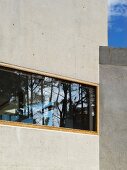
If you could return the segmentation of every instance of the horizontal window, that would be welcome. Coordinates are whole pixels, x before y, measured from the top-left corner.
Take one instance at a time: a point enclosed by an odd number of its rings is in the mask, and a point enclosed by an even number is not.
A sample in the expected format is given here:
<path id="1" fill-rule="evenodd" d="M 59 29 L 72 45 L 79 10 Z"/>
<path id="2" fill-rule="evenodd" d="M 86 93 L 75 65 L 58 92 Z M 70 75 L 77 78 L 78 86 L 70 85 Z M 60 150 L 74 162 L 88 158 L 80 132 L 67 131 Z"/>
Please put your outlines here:
<path id="1" fill-rule="evenodd" d="M 0 66 L 0 120 L 19 122 L 34 124 L 51 126 L 58 127 L 62 127 L 74 129 L 88 130 L 93 131 L 97 131 L 97 122 L 96 99 L 96 86 L 93 86 L 65 80 L 32 73 L 22 71 L 13 69 L 6 69 Z"/>

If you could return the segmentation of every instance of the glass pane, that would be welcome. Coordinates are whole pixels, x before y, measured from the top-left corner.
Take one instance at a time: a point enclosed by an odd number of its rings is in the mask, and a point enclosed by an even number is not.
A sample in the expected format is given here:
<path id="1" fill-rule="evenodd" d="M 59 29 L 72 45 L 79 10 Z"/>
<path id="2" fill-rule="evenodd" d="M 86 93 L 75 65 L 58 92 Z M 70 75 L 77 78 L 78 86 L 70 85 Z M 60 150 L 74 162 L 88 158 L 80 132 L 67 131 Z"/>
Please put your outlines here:
<path id="1" fill-rule="evenodd" d="M 2 120 L 20 122 L 42 125 L 70 128 L 96 131 L 96 87 L 77 83 L 40 75 L 29 73 L 22 72 L 17 70 L 6 69 L 0 68 L 0 119 Z"/>

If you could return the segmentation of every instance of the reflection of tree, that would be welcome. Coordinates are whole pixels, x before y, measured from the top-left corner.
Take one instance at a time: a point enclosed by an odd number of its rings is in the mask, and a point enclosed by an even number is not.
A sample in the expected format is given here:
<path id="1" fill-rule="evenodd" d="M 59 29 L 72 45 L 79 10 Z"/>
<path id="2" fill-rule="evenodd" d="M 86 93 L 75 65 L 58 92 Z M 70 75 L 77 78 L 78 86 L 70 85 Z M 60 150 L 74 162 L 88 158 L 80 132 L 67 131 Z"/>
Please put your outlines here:
<path id="1" fill-rule="evenodd" d="M 32 118 L 34 123 L 45 125 L 49 125 L 49 124 L 53 126 L 68 127 L 82 129 L 86 129 L 95 130 L 95 124 L 96 118 L 95 114 L 96 110 L 96 103 L 95 88 L 91 86 L 83 85 L 77 83 L 73 83 L 68 81 L 59 80 L 54 78 L 49 78 L 49 77 L 31 74 L 26 74 L 21 72 L 13 71 L 15 72 L 0 71 L 1 82 L 0 85 L 0 96 L 4 96 L 4 101 L 2 101 L 2 97 L 0 97 L 0 110 L 4 103 L 8 103 L 12 101 L 12 98 L 18 103 L 17 110 L 18 117 L 17 121 L 22 121 L 28 118 L 28 119 Z"/>
<path id="2" fill-rule="evenodd" d="M 4 71 L 0 71 L 0 94 L 1 98 L 3 95 L 4 97 L 6 100 L 6 101 L 10 100 L 10 98 L 17 92 L 16 90 L 17 78 L 16 74 L 14 77 L 13 74 L 14 73 L 8 72 L 7 71 L 5 75 Z"/>
<path id="3" fill-rule="evenodd" d="M 27 75 L 26 78 L 26 83 L 27 81 L 26 85 L 27 83 L 26 88 L 26 94 L 27 92 L 26 97 L 26 103 L 28 104 L 26 104 L 28 111 L 28 118 L 29 116 L 30 111 L 29 108 L 29 87 L 28 89 L 29 79 Z"/>
<path id="4" fill-rule="evenodd" d="M 9 72 L 5 71 L 7 72 L 1 70 L 0 73 L 0 82 L 1 80 L 0 85 L 0 106 L 2 103 L 2 101 L 9 102 L 10 102 L 10 101 L 12 97 L 14 98 L 13 100 L 15 99 L 16 100 L 16 98 L 13 97 L 15 97 L 17 96 L 19 97 L 18 101 L 19 99 L 19 107 L 22 107 L 24 98 L 23 96 L 24 90 L 23 86 L 25 85 L 24 77 L 22 78 L 21 79 L 21 75 L 16 72 L 15 71 L 15 75 L 13 72 Z"/>

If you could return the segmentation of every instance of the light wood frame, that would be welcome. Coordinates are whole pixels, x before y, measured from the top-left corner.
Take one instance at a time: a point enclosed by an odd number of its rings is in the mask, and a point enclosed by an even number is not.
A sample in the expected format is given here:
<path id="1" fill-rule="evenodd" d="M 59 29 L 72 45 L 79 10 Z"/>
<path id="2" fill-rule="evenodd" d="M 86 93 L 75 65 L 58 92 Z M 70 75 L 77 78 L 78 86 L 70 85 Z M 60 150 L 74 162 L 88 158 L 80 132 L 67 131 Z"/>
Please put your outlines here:
<path id="1" fill-rule="evenodd" d="M 26 123 L 19 122 L 15 122 L 0 120 L 0 125 L 4 125 L 15 126 L 31 128 L 43 129 L 52 130 L 68 132 L 80 133 L 85 134 L 95 135 L 99 135 L 99 84 L 85 81 L 80 80 L 69 77 L 65 77 L 60 75 L 50 73 L 37 70 L 20 66 L 10 64 L 2 62 L 0 62 L 0 67 L 2 67 L 8 69 L 15 69 L 17 70 L 26 72 L 36 74 L 47 76 L 54 78 L 60 79 L 63 80 L 71 81 L 77 83 L 82 83 L 80 84 L 95 86 L 96 88 L 96 123 L 97 131 L 82 130 L 76 129 L 67 128 L 57 127 L 51 127 L 43 125 L 28 124 Z"/>

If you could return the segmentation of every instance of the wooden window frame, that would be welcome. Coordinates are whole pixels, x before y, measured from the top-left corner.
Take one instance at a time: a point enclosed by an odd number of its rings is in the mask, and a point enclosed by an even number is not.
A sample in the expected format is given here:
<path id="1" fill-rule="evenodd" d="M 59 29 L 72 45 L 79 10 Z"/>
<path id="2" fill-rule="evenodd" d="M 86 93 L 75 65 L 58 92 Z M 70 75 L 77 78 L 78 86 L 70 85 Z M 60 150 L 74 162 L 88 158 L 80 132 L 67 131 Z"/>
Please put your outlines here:
<path id="1" fill-rule="evenodd" d="M 79 133 L 83 134 L 98 135 L 99 135 L 99 84 L 90 82 L 77 79 L 71 78 L 72 77 L 67 77 L 60 75 L 50 73 L 33 69 L 20 66 L 15 65 L 2 62 L 0 62 L 0 67 L 7 69 L 15 69 L 21 71 L 23 71 L 29 73 L 37 74 L 50 77 L 59 79 L 64 80 L 65 80 L 77 83 L 81 83 L 81 84 L 94 86 L 96 89 L 96 124 L 97 130 L 95 131 L 86 130 L 74 129 L 62 127 L 52 127 L 44 125 L 39 125 L 31 124 L 20 122 L 11 122 L 3 120 L 0 120 L 0 125 L 15 126 L 23 127 L 28 128 L 42 129 L 51 130 L 67 132 Z"/>

